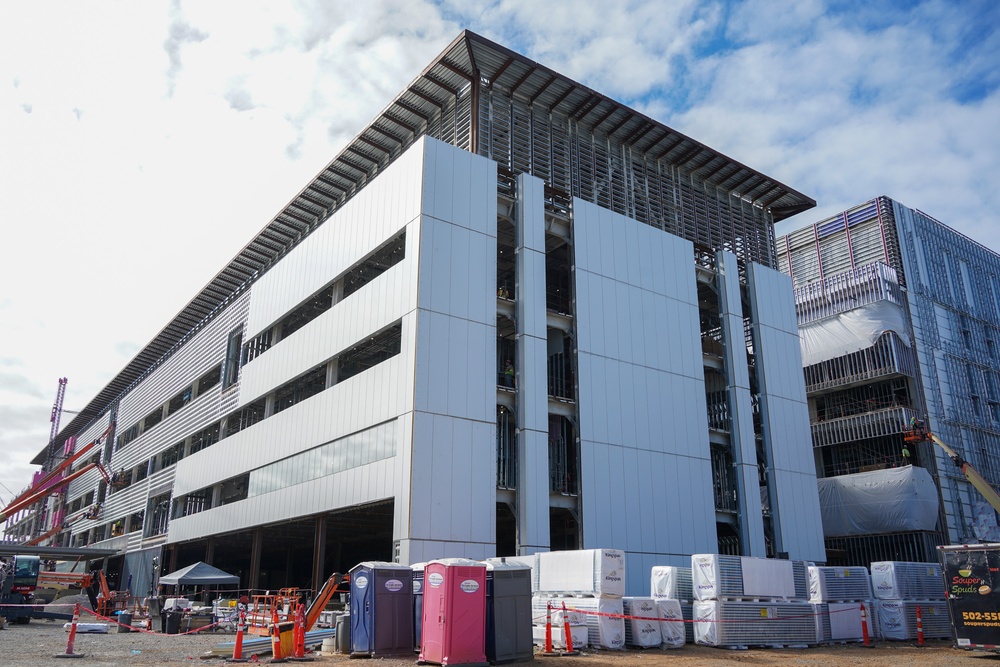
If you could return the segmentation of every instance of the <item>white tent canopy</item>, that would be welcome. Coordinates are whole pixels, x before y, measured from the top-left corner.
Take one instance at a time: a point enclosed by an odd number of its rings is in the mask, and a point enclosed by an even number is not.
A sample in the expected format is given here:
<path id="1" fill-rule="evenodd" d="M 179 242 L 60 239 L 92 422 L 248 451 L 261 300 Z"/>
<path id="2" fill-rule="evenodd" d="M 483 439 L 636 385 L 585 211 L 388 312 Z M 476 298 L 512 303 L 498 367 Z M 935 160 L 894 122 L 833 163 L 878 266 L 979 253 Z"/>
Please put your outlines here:
<path id="1" fill-rule="evenodd" d="M 203 562 L 199 562 L 158 578 L 160 583 L 166 585 L 191 585 L 240 584 L 240 577 L 227 573 Z"/>

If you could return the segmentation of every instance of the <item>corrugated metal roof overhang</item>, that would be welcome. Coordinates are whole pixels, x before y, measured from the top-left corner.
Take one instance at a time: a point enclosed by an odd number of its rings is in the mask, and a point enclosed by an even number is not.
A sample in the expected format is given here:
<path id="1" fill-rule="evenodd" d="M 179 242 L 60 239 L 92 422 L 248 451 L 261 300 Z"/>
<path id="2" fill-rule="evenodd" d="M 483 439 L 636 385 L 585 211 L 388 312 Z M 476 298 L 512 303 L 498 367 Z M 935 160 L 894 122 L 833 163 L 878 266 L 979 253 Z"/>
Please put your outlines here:
<path id="1" fill-rule="evenodd" d="M 60 433 L 54 445 L 57 449 L 67 437 L 83 430 L 116 400 L 161 363 L 262 274 L 421 136 L 430 119 L 476 79 L 484 86 L 499 86 L 516 98 L 570 116 L 581 125 L 691 173 L 718 188 L 769 210 L 776 222 L 816 205 L 814 200 L 638 112 L 473 32 L 464 31 L 306 186 L 151 340 Z M 36 466 L 46 462 L 47 446 L 32 461 Z"/>

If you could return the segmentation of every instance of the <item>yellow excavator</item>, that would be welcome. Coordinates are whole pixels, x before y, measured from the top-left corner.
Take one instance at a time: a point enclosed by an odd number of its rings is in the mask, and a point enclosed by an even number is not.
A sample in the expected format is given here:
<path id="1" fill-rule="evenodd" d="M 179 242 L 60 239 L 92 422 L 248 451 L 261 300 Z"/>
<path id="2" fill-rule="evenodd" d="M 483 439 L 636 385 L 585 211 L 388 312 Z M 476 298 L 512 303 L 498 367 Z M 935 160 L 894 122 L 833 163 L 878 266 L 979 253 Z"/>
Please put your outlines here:
<path id="1" fill-rule="evenodd" d="M 996 511 L 1000 513 L 1000 495 L 982 476 L 975 468 L 939 438 L 927 429 L 924 422 L 913 417 L 908 428 L 903 430 L 904 440 L 907 444 L 914 445 L 921 442 L 932 442 L 942 448 L 947 455 L 961 471 L 965 477 L 983 496 Z"/>

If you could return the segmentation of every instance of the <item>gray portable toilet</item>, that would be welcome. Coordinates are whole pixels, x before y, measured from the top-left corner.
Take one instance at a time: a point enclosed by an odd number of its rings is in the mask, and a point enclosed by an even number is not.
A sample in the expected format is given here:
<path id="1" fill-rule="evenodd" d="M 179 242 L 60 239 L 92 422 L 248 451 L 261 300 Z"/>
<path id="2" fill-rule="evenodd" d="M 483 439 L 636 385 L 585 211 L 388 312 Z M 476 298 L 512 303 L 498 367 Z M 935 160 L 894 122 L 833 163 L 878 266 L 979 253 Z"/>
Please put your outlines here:
<path id="1" fill-rule="evenodd" d="M 504 558 L 486 559 L 486 590 L 487 600 L 486 623 L 486 657 L 493 664 L 533 658 L 531 583 L 531 568 L 523 564 L 506 562 Z"/>
<path id="2" fill-rule="evenodd" d="M 421 634 L 422 612 L 424 574 L 424 568 L 427 563 L 416 563 L 411 565 L 412 574 L 413 606 L 414 650 L 418 654 L 420 650 Z"/>
<path id="3" fill-rule="evenodd" d="M 412 599 L 412 571 L 409 566 L 386 562 L 369 562 L 360 563 L 351 569 L 351 655 L 377 657 L 412 653 L 413 648 Z"/>

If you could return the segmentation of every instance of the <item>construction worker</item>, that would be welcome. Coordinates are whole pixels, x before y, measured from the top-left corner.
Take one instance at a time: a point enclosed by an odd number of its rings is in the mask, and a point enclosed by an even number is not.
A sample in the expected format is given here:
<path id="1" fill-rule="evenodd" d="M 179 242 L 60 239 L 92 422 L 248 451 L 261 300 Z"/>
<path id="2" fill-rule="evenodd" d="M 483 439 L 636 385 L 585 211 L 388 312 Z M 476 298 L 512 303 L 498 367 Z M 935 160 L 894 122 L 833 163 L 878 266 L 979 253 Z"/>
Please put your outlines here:
<path id="1" fill-rule="evenodd" d="M 911 465 L 911 454 L 908 446 L 904 443 L 902 450 L 903 466 Z"/>
<path id="2" fill-rule="evenodd" d="M 515 371 L 511 361 L 508 359 L 506 362 L 505 367 L 503 373 L 505 386 L 509 388 L 514 388 L 514 379 Z"/>

